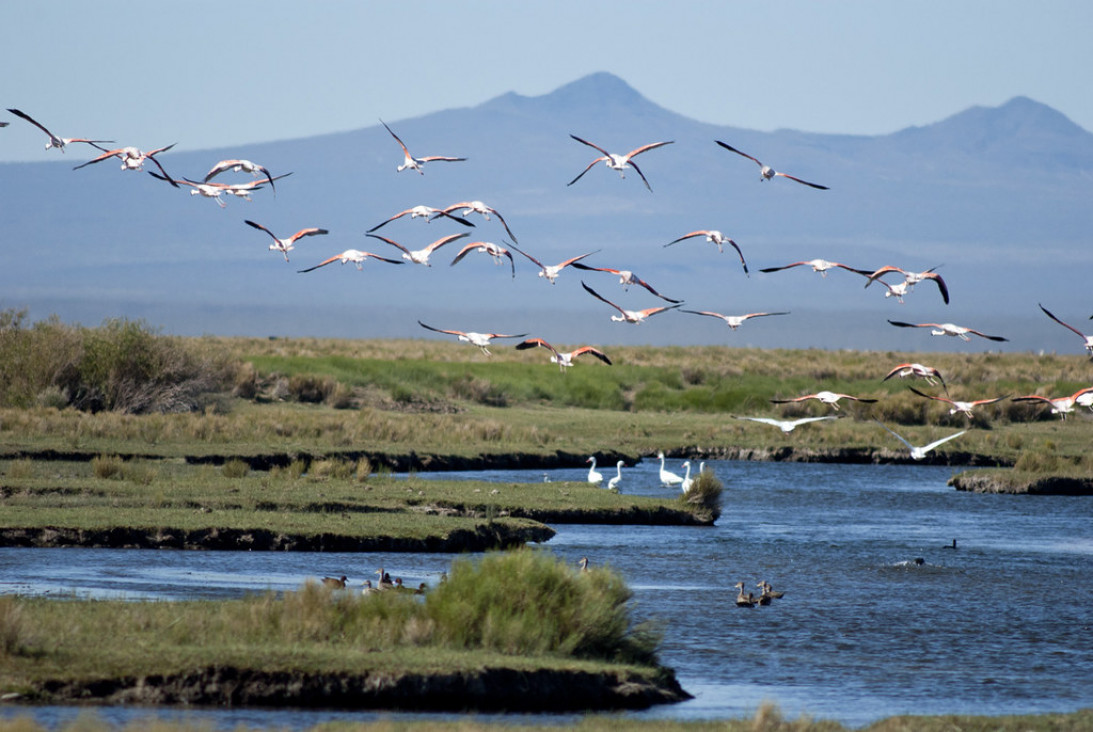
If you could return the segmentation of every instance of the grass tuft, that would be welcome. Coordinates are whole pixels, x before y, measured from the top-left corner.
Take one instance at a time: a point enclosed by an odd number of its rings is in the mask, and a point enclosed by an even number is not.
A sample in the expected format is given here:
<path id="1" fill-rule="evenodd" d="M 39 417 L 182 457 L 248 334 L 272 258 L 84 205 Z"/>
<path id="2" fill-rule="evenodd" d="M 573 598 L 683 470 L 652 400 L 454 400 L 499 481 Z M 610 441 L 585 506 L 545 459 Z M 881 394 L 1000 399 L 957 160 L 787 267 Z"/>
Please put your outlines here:
<path id="1" fill-rule="evenodd" d="M 691 489 L 686 493 L 681 495 L 679 501 L 695 509 L 695 515 L 702 520 L 716 521 L 720 516 L 722 511 L 722 503 L 723 485 L 712 470 L 706 469 L 699 474 L 694 480 Z"/>

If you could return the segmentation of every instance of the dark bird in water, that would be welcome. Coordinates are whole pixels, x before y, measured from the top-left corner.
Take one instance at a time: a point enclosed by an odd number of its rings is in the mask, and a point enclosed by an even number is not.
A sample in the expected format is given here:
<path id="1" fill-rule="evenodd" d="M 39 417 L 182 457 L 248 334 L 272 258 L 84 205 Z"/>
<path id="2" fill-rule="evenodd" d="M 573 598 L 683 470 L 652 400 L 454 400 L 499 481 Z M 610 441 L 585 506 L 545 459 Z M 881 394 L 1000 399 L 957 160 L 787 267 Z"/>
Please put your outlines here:
<path id="1" fill-rule="evenodd" d="M 340 578 L 326 577 L 321 578 L 322 584 L 326 587 L 334 589 L 345 589 L 347 578 L 344 574 Z"/>

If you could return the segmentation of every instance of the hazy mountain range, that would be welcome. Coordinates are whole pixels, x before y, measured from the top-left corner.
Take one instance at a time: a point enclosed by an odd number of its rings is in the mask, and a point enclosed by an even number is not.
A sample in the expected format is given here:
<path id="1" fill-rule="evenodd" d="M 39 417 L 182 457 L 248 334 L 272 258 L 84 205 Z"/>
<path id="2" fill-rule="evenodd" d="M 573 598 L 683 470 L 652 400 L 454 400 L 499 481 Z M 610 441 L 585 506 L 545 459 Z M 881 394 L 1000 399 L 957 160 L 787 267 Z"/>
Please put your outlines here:
<path id="1" fill-rule="evenodd" d="M 120 171 L 114 159 L 73 172 L 96 151 L 74 144 L 56 162 L 0 164 L 0 248 L 0 305 L 93 325 L 108 317 L 141 318 L 169 333 L 361 337 L 434 337 L 415 324 L 418 319 L 440 328 L 534 334 L 559 344 L 675 343 L 914 350 L 982 350 L 999 344 L 932 338 L 925 329 L 894 329 L 885 320 L 956 323 L 1011 338 L 1005 349 L 1082 352 L 1078 337 L 1044 317 L 1037 302 L 1085 332 L 1092 332 L 1093 136 L 1051 108 L 1020 96 L 996 108 L 974 107 L 930 125 L 874 136 L 843 136 L 787 130 L 764 132 L 696 122 L 653 104 L 617 77 L 599 72 L 537 98 L 509 93 L 474 107 L 440 111 L 417 119 L 385 119 L 415 155 L 453 155 L 467 161 L 427 164 L 424 175 L 395 171 L 403 153 L 377 120 L 349 132 L 228 149 L 186 151 L 184 139 L 121 141 L 147 148 L 180 143 L 159 159 L 173 176 L 200 179 L 218 159 L 247 158 L 290 176 L 246 202 L 231 197 L 224 208 L 138 173 Z M 596 249 L 588 264 L 635 271 L 663 294 L 686 301 L 685 308 L 734 314 L 789 310 L 792 315 L 751 320 L 734 333 L 718 320 L 671 311 L 638 326 L 610 322 L 613 310 L 581 290 L 581 279 L 624 308 L 637 309 L 664 304 L 641 288 L 622 289 L 609 274 L 566 269 L 554 287 L 537 277 L 532 263 L 517 255 L 516 277 L 478 253 L 448 267 L 459 246 L 476 238 L 501 243 L 507 238 L 499 223 L 473 215 L 474 230 L 449 222 L 400 219 L 379 232 L 414 249 L 459 230 L 472 235 L 433 254 L 433 267 L 366 262 L 363 271 L 335 264 L 304 275 L 297 271 L 352 247 L 398 259 L 398 250 L 363 233 L 396 212 L 421 203 L 438 207 L 476 198 L 500 210 L 525 250 L 549 264 Z M 952 293 L 947 307 L 931 282 L 921 283 L 902 306 L 857 275 L 837 269 L 824 278 L 805 267 L 764 275 L 758 269 L 821 257 L 867 270 L 890 264 L 917 270 L 938 266 Z M 651 141 L 675 142 L 635 158 L 654 189 L 650 194 L 632 170 L 624 178 L 600 164 L 571 186 L 565 185 L 598 154 L 568 135 L 574 134 L 621 154 Z M 288 264 L 244 218 L 261 222 L 284 237 L 306 226 L 326 227 L 331 234 L 300 241 Z M 831 187 L 823 192 L 780 178 L 761 183 L 758 166 L 715 145 L 720 139 L 787 172 Z M 735 254 L 696 238 L 665 249 L 670 240 L 695 229 L 719 229 L 740 244 L 752 274 L 746 277 Z M 14 121 L 0 132 L 0 146 L 11 140 Z"/>

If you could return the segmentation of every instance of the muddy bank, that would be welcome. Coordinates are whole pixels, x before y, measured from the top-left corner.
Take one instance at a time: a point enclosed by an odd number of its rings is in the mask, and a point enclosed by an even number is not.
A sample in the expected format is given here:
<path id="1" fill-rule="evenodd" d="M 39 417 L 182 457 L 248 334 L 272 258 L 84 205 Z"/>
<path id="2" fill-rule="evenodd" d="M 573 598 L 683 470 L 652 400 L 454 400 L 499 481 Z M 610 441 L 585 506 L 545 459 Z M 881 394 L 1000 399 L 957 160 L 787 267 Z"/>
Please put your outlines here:
<path id="1" fill-rule="evenodd" d="M 478 526 L 473 530 L 460 529 L 451 531 L 445 536 L 432 536 L 418 539 L 383 536 L 363 537 L 327 533 L 316 535 L 295 535 L 256 529 L 234 529 L 212 528 L 189 530 L 162 528 L 115 527 L 97 530 L 87 530 L 62 527 L 0 528 L 0 547 L 65 547 L 259 551 L 362 552 L 438 552 L 443 553 L 480 552 L 494 549 L 515 548 L 531 542 L 544 542 L 553 537 L 556 532 L 548 526 L 513 527 L 500 523 L 492 522 Z"/>
<path id="2" fill-rule="evenodd" d="M 627 670 L 598 672 L 547 670 L 477 669 L 463 672 L 428 674 L 398 673 L 318 673 L 266 671 L 228 667 L 213 667 L 187 673 L 79 681 L 44 681 L 12 701 L 42 704 L 80 703 L 238 707 L 271 707 L 506 712 L 604 711 L 647 708 L 655 704 L 677 702 L 692 698 L 679 684 L 671 670 L 661 669 L 654 680 Z"/>
<path id="3" fill-rule="evenodd" d="M 1074 477 L 1045 475 L 1039 476 L 1003 471 L 977 471 L 958 474 L 949 480 L 948 484 L 961 491 L 985 493 L 1041 495 L 1093 495 L 1093 479 Z"/>

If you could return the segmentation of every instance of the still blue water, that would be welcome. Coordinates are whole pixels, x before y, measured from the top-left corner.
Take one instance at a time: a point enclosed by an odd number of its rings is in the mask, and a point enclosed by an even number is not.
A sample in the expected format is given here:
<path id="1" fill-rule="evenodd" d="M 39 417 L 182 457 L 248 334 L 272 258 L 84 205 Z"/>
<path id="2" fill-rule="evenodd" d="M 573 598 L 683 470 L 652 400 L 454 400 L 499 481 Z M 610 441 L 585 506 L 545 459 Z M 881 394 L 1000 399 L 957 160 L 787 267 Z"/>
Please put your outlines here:
<path id="1" fill-rule="evenodd" d="M 934 466 L 817 465 L 712 461 L 708 464 L 725 483 L 724 512 L 715 527 L 555 526 L 559 534 L 542 548 L 575 563 L 582 555 L 621 572 L 635 592 L 635 616 L 660 620 L 665 635 L 661 657 L 695 699 L 628 715 L 639 718 L 687 720 L 748 716 L 764 701 L 774 701 L 787 716 L 806 714 L 859 726 L 896 713 L 959 713 L 992 714 L 1070 711 L 1093 705 L 1093 506 L 1091 498 L 962 494 L 945 485 L 953 470 Z M 381 565 L 408 584 L 435 583 L 455 556 L 428 554 L 313 554 L 57 549 L 0 549 L 0 594 L 167 599 L 238 596 L 249 591 L 296 589 L 307 577 L 345 574 L 358 585 Z M 148 716 L 192 719 L 224 729 L 245 725 L 300 729 L 331 719 L 366 720 L 408 716 L 334 711 L 236 710 L 155 710 L 114 707 L 98 710 L 100 717 L 118 724 Z M 466 477 L 499 483 L 583 480 L 588 469 L 417 474 L 418 479 Z M 655 460 L 624 469 L 623 492 L 648 495 L 674 495 L 659 485 Z M 762 579 L 787 593 L 768 607 L 736 608 L 734 584 L 742 580 L 751 589 Z M 64 707 L 4 708 L 0 716 L 30 714 L 51 726 L 80 713 Z M 537 721 L 567 721 L 573 717 L 533 717 Z"/>

